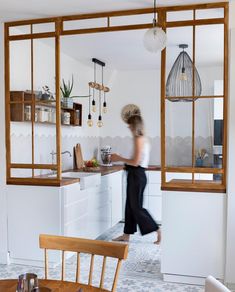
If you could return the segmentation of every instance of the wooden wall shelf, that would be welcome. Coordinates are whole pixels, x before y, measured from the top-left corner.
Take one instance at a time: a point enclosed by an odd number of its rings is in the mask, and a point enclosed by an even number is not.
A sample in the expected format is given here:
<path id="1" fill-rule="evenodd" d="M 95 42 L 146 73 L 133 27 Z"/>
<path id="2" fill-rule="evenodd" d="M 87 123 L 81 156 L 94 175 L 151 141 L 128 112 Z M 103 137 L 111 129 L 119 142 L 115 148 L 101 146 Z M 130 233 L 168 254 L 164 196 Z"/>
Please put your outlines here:
<path id="1" fill-rule="evenodd" d="M 32 107 L 35 106 L 35 117 L 34 121 L 35 123 L 52 125 L 56 125 L 56 101 L 46 101 L 38 99 L 37 95 L 26 91 L 10 91 L 10 120 L 16 122 L 31 122 L 32 120 L 33 112 Z M 65 111 L 70 113 L 70 124 L 64 124 L 62 118 L 61 124 L 67 126 L 82 126 L 82 105 L 78 103 L 73 103 L 73 108 L 68 108 L 61 105 L 61 117 Z M 29 114 L 27 116 L 27 109 L 29 110 Z"/>

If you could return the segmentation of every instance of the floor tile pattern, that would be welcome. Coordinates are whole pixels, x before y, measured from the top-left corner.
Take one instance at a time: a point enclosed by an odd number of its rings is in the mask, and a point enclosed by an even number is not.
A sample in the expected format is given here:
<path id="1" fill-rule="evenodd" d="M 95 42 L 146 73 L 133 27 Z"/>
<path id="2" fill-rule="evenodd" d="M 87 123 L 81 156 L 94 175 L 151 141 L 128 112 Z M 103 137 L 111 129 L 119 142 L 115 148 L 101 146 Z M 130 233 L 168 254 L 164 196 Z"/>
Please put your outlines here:
<path id="1" fill-rule="evenodd" d="M 153 244 L 155 238 L 155 234 L 150 234 L 143 237 L 138 233 L 132 236 L 129 246 L 129 250 L 128 259 L 123 263 L 120 274 L 118 283 L 117 292 L 161 292 L 165 291 L 178 292 L 204 292 L 204 287 L 200 286 L 169 283 L 163 281 L 160 271 L 161 248 Z M 39 278 L 44 276 L 44 272 L 43 268 L 11 264 L 12 265 L 0 265 L 0 278 L 17 278 L 21 273 L 32 272 L 37 274 Z M 107 263 L 107 271 L 105 279 L 105 287 L 110 288 L 112 282 L 112 278 L 114 274 L 116 261 L 111 259 L 109 259 Z M 76 257 L 74 256 L 67 260 L 66 267 L 66 280 L 74 281 L 75 273 Z M 86 255 L 82 255 L 81 260 L 81 278 L 82 282 L 86 282 L 88 278 L 90 256 Z M 99 237 L 102 240 L 110 240 L 120 234 L 123 228 L 123 224 L 118 224 Z M 94 284 L 98 285 L 101 271 L 102 261 L 101 257 L 96 257 L 95 260 Z M 60 266 L 50 269 L 50 278 L 56 279 L 60 279 Z"/>

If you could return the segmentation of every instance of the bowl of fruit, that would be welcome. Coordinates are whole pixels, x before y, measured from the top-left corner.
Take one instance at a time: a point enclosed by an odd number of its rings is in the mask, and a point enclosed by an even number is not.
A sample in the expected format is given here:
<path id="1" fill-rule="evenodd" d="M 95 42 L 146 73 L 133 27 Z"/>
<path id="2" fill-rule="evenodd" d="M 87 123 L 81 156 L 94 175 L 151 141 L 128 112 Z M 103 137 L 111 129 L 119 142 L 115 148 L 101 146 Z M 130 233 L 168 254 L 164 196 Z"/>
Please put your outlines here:
<path id="1" fill-rule="evenodd" d="M 99 171 L 100 169 L 99 164 L 96 158 L 93 158 L 90 160 L 85 161 L 85 165 L 84 170 L 87 171 Z"/>

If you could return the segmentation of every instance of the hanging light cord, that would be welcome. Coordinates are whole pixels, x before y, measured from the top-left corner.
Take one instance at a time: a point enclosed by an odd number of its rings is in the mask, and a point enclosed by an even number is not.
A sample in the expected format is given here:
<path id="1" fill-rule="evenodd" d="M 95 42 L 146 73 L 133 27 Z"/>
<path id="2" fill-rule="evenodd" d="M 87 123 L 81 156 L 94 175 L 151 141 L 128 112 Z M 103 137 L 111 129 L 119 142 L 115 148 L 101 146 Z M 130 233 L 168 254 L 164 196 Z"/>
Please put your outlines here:
<path id="1" fill-rule="evenodd" d="M 94 83 L 96 83 L 96 63 L 94 63 Z M 93 101 L 94 103 L 95 93 L 95 89 L 93 86 Z"/>
<path id="2" fill-rule="evenodd" d="M 103 65 L 102 67 L 102 87 L 103 85 Z"/>
<path id="3" fill-rule="evenodd" d="M 102 68 L 102 88 L 104 84 L 103 83 L 103 65 Z M 104 102 L 106 102 L 106 98 L 105 91 L 104 92 Z"/>
<path id="4" fill-rule="evenodd" d="M 153 27 L 156 27 L 157 23 L 156 16 L 156 0 L 154 0 L 154 16 L 153 23 Z"/>
<path id="5" fill-rule="evenodd" d="M 96 82 L 96 63 L 94 61 L 94 82 Z"/>
<path id="6" fill-rule="evenodd" d="M 91 98 L 90 85 L 89 88 L 89 115 L 91 112 Z"/>
<path id="7" fill-rule="evenodd" d="M 99 90 L 99 116 L 101 116 L 101 90 Z"/>
<path id="8" fill-rule="evenodd" d="M 185 62 L 184 58 L 185 54 L 184 51 L 184 47 L 183 50 L 183 61 L 182 73 L 186 73 L 184 72 L 183 71 L 185 71 Z"/>

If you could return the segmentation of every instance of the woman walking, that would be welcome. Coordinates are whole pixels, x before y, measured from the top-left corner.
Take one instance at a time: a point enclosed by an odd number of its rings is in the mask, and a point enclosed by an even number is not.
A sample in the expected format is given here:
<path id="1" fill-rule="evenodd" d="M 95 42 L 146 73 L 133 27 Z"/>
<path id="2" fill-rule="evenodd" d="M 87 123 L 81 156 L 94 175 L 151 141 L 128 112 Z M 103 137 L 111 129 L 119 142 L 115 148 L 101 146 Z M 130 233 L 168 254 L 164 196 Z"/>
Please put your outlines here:
<path id="1" fill-rule="evenodd" d="M 139 227 L 142 236 L 155 231 L 157 234 L 157 240 L 153 243 L 160 244 L 161 240 L 161 231 L 157 223 L 153 219 L 147 210 L 143 208 L 143 196 L 144 190 L 146 186 L 147 180 L 145 170 L 148 166 L 150 146 L 144 134 L 144 125 L 142 117 L 139 115 L 132 115 L 127 119 L 127 123 L 130 130 L 133 136 L 134 147 L 133 158 L 129 159 L 123 157 L 117 154 L 116 153 L 112 154 L 112 161 L 115 162 L 120 161 L 125 163 L 127 174 L 127 194 L 125 210 L 125 223 L 124 230 L 124 234 L 112 240 L 117 241 L 129 241 L 130 235 L 135 233 L 137 230 L 137 224 Z"/>

